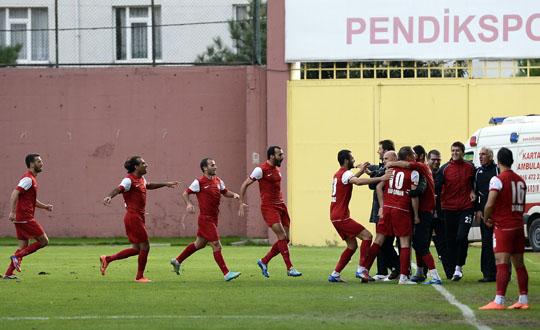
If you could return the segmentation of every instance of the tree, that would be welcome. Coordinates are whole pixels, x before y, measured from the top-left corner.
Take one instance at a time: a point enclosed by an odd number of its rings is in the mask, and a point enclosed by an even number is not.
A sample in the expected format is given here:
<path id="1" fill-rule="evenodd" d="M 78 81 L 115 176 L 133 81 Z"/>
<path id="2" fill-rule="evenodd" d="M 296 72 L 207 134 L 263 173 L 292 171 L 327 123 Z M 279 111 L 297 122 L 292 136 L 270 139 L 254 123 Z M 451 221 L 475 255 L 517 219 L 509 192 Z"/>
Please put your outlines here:
<path id="1" fill-rule="evenodd" d="M 518 60 L 518 67 L 526 67 L 524 68 L 519 68 L 517 75 L 518 76 L 527 76 L 527 70 L 529 70 L 529 76 L 540 76 L 540 59 L 528 59 L 530 60 L 523 59 L 525 60 Z M 527 67 L 527 61 L 529 61 L 529 67 Z"/>
<path id="2" fill-rule="evenodd" d="M 204 53 L 197 55 L 195 63 L 253 63 L 254 40 L 253 17 L 253 0 L 250 0 L 248 10 L 248 18 L 244 20 L 228 20 L 228 30 L 234 46 L 234 49 L 225 45 L 221 37 L 214 37 L 212 45 L 208 46 Z M 261 53 L 261 60 L 262 64 L 266 64 L 266 40 L 267 38 L 266 3 L 261 3 L 260 10 L 260 31 Z"/>
<path id="3" fill-rule="evenodd" d="M 16 62 L 18 58 L 18 54 L 21 49 L 22 49 L 22 44 L 18 44 L 13 46 L 8 46 L 0 45 L 0 65 L 5 65 L 16 64 Z"/>

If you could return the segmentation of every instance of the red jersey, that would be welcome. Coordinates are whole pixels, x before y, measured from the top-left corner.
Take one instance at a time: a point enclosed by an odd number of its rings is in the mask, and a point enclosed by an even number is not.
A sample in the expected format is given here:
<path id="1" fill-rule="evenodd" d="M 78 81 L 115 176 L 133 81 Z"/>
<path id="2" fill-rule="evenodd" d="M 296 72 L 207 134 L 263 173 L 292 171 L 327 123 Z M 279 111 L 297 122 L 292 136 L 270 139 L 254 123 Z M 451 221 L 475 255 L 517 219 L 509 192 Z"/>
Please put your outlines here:
<path id="1" fill-rule="evenodd" d="M 279 167 L 268 164 L 268 162 L 266 162 L 255 168 L 249 177 L 253 181 L 258 180 L 262 204 L 278 204 L 283 203 L 282 193 L 281 188 L 281 176 L 280 172 Z"/>
<path id="2" fill-rule="evenodd" d="M 118 187 L 122 193 L 125 203 L 126 208 L 128 213 L 136 213 L 143 214 L 145 213 L 146 195 L 146 191 L 148 184 L 144 177 L 138 177 L 132 174 L 128 174 L 127 178 L 124 178 Z"/>
<path id="3" fill-rule="evenodd" d="M 203 175 L 202 177 L 193 181 L 193 182 L 186 191 L 189 194 L 196 194 L 199 205 L 200 214 L 208 216 L 217 216 L 219 212 L 219 209 L 221 194 L 225 194 L 228 190 L 222 180 L 215 176 L 210 179 Z"/>
<path id="4" fill-rule="evenodd" d="M 334 175 L 332 185 L 332 198 L 330 208 L 330 220 L 346 220 L 350 218 L 350 214 L 348 206 L 351 198 L 352 194 L 353 185 L 348 182 L 354 175 L 350 170 L 340 169 Z"/>
<path id="5" fill-rule="evenodd" d="M 527 188 L 525 182 L 521 177 L 511 170 L 506 170 L 497 176 L 492 178 L 490 182 L 490 191 L 498 191 L 499 194 L 495 203 L 491 217 L 496 228 L 513 229 L 523 227 L 523 215 L 525 207 L 525 199 Z"/>
<path id="6" fill-rule="evenodd" d="M 20 192 L 17 203 L 16 208 L 16 218 L 14 223 L 27 223 L 34 220 L 34 215 L 36 202 L 37 192 L 37 184 L 36 179 L 32 172 L 28 171 L 20 180 L 16 188 L 15 189 Z"/>
<path id="7" fill-rule="evenodd" d="M 420 205 L 419 206 L 419 212 L 428 212 L 433 213 L 436 205 L 435 193 L 435 189 L 434 182 L 431 170 L 425 163 L 421 162 L 410 162 L 412 170 L 418 171 L 426 180 L 427 185 L 425 190 L 423 194 L 419 198 Z"/>
<path id="8" fill-rule="evenodd" d="M 407 192 L 411 190 L 411 185 L 418 185 L 419 179 L 419 173 L 415 170 L 399 168 L 392 168 L 394 171 L 394 175 L 385 183 L 383 206 L 386 207 L 401 209 L 401 210 L 409 212 L 410 208 L 411 199 Z"/>

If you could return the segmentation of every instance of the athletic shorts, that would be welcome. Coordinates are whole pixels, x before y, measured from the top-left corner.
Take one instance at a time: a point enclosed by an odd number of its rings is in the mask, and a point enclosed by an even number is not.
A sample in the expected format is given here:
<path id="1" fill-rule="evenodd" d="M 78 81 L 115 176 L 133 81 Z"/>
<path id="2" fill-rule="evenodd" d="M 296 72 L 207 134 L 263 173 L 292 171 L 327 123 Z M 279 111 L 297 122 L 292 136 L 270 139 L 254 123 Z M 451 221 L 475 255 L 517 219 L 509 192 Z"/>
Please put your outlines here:
<path id="1" fill-rule="evenodd" d="M 39 236 L 46 234 L 38 222 L 34 220 L 31 220 L 27 223 L 15 223 L 16 233 L 18 241 L 19 240 L 27 240 L 39 237 Z"/>
<path id="2" fill-rule="evenodd" d="M 507 229 L 495 228 L 493 232 L 493 247 L 494 253 L 510 253 L 523 254 L 525 249 L 525 241 L 524 230 L 522 226 L 521 228 L 511 229 Z"/>
<path id="3" fill-rule="evenodd" d="M 218 225 L 218 218 L 215 216 L 208 216 L 200 214 L 198 218 L 198 227 L 197 236 L 202 237 L 210 242 L 219 241 L 219 236 L 217 227 Z"/>
<path id="4" fill-rule="evenodd" d="M 365 230 L 365 227 L 355 221 L 356 220 L 350 219 L 346 219 L 348 220 L 332 222 L 336 230 L 342 239 L 344 241 L 347 237 L 351 238 L 355 237 Z"/>
<path id="5" fill-rule="evenodd" d="M 130 242 L 133 243 L 144 243 L 149 241 L 148 235 L 145 226 L 145 218 L 144 214 L 135 213 L 131 213 L 127 212 L 125 216 L 124 221 L 126 233 Z"/>
<path id="6" fill-rule="evenodd" d="M 278 204 L 261 204 L 261 209 L 262 215 L 268 227 L 270 227 L 276 223 L 281 223 L 285 227 L 290 227 L 290 220 L 286 205 L 283 203 Z"/>
<path id="7" fill-rule="evenodd" d="M 395 208 L 387 207 L 383 207 L 383 218 L 379 220 L 378 224 L 376 228 L 376 232 L 382 234 L 386 236 L 390 236 L 394 235 L 398 237 L 412 236 L 412 225 L 411 216 L 410 212 Z"/>

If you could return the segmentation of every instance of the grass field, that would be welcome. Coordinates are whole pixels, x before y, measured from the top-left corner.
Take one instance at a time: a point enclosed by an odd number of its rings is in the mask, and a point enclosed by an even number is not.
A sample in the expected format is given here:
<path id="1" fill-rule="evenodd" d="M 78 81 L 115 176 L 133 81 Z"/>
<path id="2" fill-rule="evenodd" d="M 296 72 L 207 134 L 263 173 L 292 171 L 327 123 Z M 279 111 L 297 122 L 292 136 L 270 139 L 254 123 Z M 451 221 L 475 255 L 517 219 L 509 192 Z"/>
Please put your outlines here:
<path id="1" fill-rule="evenodd" d="M 226 283 L 213 259 L 210 247 L 196 253 L 183 263 L 180 277 L 173 273 L 168 261 L 179 254 L 184 246 L 152 246 L 145 275 L 155 283 L 133 283 L 137 266 L 136 257 L 111 263 L 105 276 L 100 276 L 98 260 L 99 255 L 114 253 L 125 247 L 110 245 L 86 245 L 81 246 L 50 246 L 24 259 L 20 281 L 8 280 L 0 281 L 0 291 L 5 300 L 0 311 L 0 329 L 75 329 L 163 329 L 184 328 L 203 329 L 348 329 L 359 328 L 472 329 L 458 308 L 451 304 L 433 287 L 424 285 L 400 286 L 392 282 L 359 283 L 354 277 L 358 253 L 342 274 L 348 283 L 328 283 L 327 278 L 338 260 L 342 248 L 291 247 L 291 255 L 295 266 L 305 274 L 299 278 L 287 278 L 283 261 L 279 255 L 269 265 L 270 279 L 263 278 L 255 262 L 269 250 L 267 246 L 224 247 L 223 253 L 230 270 L 243 271 L 240 278 Z M 478 307 L 490 301 L 495 295 L 495 283 L 480 284 L 476 282 L 481 276 L 479 269 L 479 248 L 471 246 L 464 279 L 457 283 L 446 281 L 442 286 L 460 302 L 470 307 L 479 323 L 494 329 L 512 328 L 540 328 L 540 257 L 538 253 L 527 252 L 525 256 L 530 279 L 529 293 L 532 309 L 528 311 L 478 311 Z M 507 299 L 513 303 L 519 294 L 514 274 L 507 292 Z M 0 255 L 4 261 L 4 271 L 15 246 L 0 246 Z"/>

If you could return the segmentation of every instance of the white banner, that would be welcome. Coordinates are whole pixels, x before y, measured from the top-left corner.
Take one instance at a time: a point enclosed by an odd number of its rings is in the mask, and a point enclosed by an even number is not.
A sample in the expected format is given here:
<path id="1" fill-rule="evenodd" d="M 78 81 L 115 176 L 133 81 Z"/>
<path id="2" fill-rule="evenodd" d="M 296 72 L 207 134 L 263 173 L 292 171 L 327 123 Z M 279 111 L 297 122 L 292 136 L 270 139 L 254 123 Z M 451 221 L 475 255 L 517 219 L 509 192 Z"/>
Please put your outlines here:
<path id="1" fill-rule="evenodd" d="M 287 62 L 377 60 L 431 60 L 454 59 L 507 59 L 540 58 L 540 0 L 326 0 L 286 0 L 286 45 L 285 58 Z"/>

